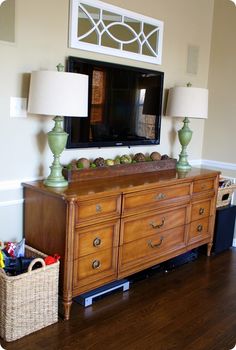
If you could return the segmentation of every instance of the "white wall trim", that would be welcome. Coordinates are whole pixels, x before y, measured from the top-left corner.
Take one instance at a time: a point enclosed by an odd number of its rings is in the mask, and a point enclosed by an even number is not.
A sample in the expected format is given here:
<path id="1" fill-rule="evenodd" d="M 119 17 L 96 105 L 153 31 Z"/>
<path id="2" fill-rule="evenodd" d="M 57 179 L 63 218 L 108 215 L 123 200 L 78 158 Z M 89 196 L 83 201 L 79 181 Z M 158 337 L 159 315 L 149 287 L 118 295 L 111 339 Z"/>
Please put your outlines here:
<path id="1" fill-rule="evenodd" d="M 201 165 L 224 169 L 236 171 L 236 163 L 221 162 L 219 161 L 210 160 L 202 159 L 201 161 Z"/>
<path id="2" fill-rule="evenodd" d="M 20 189 L 22 188 L 22 183 L 25 182 L 29 182 L 36 181 L 41 179 L 43 178 L 23 178 L 25 179 L 21 179 L 6 181 L 0 181 L 0 191 L 6 191 Z"/>
<path id="3" fill-rule="evenodd" d="M 19 205 L 23 204 L 24 200 L 22 199 L 17 199 L 19 200 L 2 201 L 0 203 L 0 207 L 4 207 L 2 206 L 7 207 L 5 206 Z"/>
<path id="4" fill-rule="evenodd" d="M 200 166 L 202 164 L 202 160 L 200 159 L 196 159 L 198 160 L 191 160 L 188 162 L 192 165 L 190 166 Z"/>
<path id="5" fill-rule="evenodd" d="M 234 238 L 233 241 L 232 246 L 235 247 L 236 247 L 236 238 Z"/>

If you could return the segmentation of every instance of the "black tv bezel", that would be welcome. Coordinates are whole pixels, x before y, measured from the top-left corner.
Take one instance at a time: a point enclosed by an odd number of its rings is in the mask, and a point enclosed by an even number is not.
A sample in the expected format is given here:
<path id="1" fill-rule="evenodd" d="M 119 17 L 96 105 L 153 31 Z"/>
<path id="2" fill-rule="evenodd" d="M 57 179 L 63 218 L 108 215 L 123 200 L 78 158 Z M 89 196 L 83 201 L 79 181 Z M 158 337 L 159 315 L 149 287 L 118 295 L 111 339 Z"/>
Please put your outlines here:
<path id="1" fill-rule="evenodd" d="M 137 67 L 122 65 L 100 61 L 83 58 L 73 56 L 69 56 L 67 62 L 67 72 L 76 72 L 75 65 L 82 63 L 91 64 L 104 67 L 117 67 L 121 69 L 127 70 L 131 70 L 148 74 L 159 73 L 161 77 L 161 82 L 160 115 L 156 117 L 156 121 L 155 132 L 156 138 L 152 140 L 140 140 L 118 141 L 103 141 L 81 142 L 73 142 L 71 138 L 72 130 L 72 123 L 73 117 L 64 117 L 64 129 L 68 134 L 68 138 L 66 146 L 67 149 L 80 148 L 90 148 L 95 147 L 99 148 L 110 147 L 120 147 L 124 146 L 128 147 L 137 146 L 157 145 L 160 144 L 161 121 L 162 115 L 163 96 L 164 80 L 164 72 Z M 91 89 L 89 89 L 89 100 L 91 100 Z M 91 76 L 89 79 L 89 86 L 91 83 Z M 90 105 L 88 108 L 88 115 L 90 112 Z"/>

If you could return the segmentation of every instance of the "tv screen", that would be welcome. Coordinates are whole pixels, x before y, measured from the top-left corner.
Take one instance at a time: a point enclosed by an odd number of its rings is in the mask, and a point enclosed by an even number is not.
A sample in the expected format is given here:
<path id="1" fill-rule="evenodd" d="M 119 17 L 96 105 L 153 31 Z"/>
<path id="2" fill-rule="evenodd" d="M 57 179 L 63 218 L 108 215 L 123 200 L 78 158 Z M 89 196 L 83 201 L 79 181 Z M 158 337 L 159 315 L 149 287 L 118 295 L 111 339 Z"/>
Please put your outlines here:
<path id="1" fill-rule="evenodd" d="M 157 71 L 96 61 L 74 57 L 68 57 L 68 71 L 72 72 L 85 74 L 89 76 L 89 91 L 88 118 L 81 118 L 65 117 L 65 130 L 69 135 L 67 144 L 67 148 L 77 148 L 119 146 L 152 145 L 160 143 L 160 135 L 162 104 L 164 73 Z"/>

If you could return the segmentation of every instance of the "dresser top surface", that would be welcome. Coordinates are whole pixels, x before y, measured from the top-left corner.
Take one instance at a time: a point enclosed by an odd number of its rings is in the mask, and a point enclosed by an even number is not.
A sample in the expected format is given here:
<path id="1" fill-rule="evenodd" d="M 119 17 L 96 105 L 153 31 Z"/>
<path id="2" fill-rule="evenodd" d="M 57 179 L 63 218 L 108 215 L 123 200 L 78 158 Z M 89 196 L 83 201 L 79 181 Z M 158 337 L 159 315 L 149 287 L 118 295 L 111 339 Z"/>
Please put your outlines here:
<path id="1" fill-rule="evenodd" d="M 43 192 L 49 195 L 57 196 L 70 199 L 71 198 L 75 198 L 79 196 L 93 196 L 100 193 L 113 194 L 123 192 L 129 193 L 130 192 L 134 192 L 138 190 L 143 190 L 154 187 L 187 182 L 194 180 L 207 178 L 216 176 L 220 172 L 201 168 L 192 168 L 188 173 L 180 173 L 175 170 L 160 171 L 147 173 L 117 176 L 112 178 L 90 180 L 88 181 L 78 181 L 69 183 L 68 187 L 60 188 L 47 187 L 43 183 L 43 181 L 38 181 L 27 183 L 23 183 L 23 187 L 32 188 L 37 191 Z"/>

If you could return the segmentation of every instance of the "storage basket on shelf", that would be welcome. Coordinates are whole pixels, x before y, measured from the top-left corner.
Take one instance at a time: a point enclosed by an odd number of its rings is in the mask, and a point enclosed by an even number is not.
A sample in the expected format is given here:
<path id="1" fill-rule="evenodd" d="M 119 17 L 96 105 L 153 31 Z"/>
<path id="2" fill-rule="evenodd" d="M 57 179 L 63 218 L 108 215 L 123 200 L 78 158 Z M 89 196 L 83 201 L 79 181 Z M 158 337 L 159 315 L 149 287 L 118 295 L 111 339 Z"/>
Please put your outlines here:
<path id="1" fill-rule="evenodd" d="M 218 208 L 221 207 L 228 205 L 231 203 L 233 193 L 236 188 L 236 184 L 234 184 L 230 181 L 232 180 L 223 179 L 219 182 L 221 182 L 223 186 L 218 188 L 217 201 L 216 207 Z"/>
<path id="2" fill-rule="evenodd" d="M 7 276 L 2 268 L 0 271 L 0 337 L 7 341 L 12 341 L 50 325 L 58 321 L 58 292 L 59 270 L 59 262 L 49 265 L 45 265 L 44 261 L 40 259 L 43 264 L 42 267 L 32 270 L 31 267 L 38 259 L 34 259 L 29 267 L 28 272 L 15 276 Z M 26 245 L 25 248 L 25 257 L 31 257 L 44 258 L 48 255 L 46 255 Z"/>

